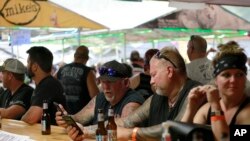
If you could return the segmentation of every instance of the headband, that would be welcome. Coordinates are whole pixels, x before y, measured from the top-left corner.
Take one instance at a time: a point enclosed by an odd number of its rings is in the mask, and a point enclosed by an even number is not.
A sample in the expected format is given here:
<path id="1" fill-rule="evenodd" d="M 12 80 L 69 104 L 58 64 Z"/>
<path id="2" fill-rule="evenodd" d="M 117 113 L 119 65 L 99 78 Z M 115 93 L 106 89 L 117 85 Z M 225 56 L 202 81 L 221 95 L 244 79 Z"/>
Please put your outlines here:
<path id="1" fill-rule="evenodd" d="M 243 57 L 233 55 L 230 55 L 223 57 L 219 60 L 218 61 L 214 68 L 214 76 L 216 76 L 221 72 L 227 69 L 238 69 L 242 70 L 246 75 L 247 73 L 247 69 L 245 63 L 246 65 L 245 59 L 241 58 Z"/>

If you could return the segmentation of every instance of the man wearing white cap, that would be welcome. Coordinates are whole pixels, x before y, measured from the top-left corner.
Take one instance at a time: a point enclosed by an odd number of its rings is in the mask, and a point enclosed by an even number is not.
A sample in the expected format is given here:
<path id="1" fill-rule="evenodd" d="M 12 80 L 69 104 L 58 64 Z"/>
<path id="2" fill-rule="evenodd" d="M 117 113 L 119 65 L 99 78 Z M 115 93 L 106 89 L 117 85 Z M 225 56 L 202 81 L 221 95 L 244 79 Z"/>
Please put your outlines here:
<path id="1" fill-rule="evenodd" d="M 33 88 L 25 84 L 24 81 L 26 69 L 24 65 L 18 60 L 13 58 L 6 59 L 2 66 L 0 66 L 0 71 L 2 72 L 3 78 L 2 76 L 3 87 L 7 89 L 0 94 L 0 114 L 2 118 L 19 119 L 20 119 L 30 106 L 30 102 L 31 96 L 33 92 Z"/>

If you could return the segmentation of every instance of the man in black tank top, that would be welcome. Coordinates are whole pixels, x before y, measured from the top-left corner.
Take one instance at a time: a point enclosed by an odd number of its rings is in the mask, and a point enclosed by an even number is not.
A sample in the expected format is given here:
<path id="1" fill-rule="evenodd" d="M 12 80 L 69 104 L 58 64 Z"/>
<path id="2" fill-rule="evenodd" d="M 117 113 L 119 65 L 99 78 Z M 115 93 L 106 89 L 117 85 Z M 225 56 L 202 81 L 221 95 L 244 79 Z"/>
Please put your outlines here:
<path id="1" fill-rule="evenodd" d="M 159 52 L 154 55 L 150 61 L 150 65 L 151 85 L 155 88 L 156 94 L 148 98 L 141 107 L 140 107 L 132 114 L 128 117 L 124 119 L 117 121 L 117 124 L 121 126 L 126 127 L 126 129 L 121 128 L 118 130 L 124 134 L 119 134 L 118 139 L 120 138 L 129 140 L 132 136 L 138 140 L 150 140 L 148 139 L 159 140 L 162 135 L 162 123 L 168 120 L 180 120 L 183 114 L 182 110 L 186 108 L 186 98 L 190 90 L 194 87 L 200 85 L 200 83 L 195 81 L 191 80 L 187 77 L 185 63 L 183 58 L 175 48 L 171 47 L 165 47 Z M 142 128 L 136 128 L 140 126 Z"/>
<path id="2" fill-rule="evenodd" d="M 80 111 L 91 99 L 92 98 L 97 95 L 99 91 L 96 83 L 96 79 L 95 74 L 91 68 L 86 66 L 86 64 L 89 58 L 88 53 L 89 55 L 89 49 L 85 46 L 79 46 L 76 50 L 74 56 L 74 62 L 67 64 L 61 68 L 59 70 L 56 76 L 63 86 L 65 93 L 66 100 L 69 114 L 74 114 Z"/>
<path id="3" fill-rule="evenodd" d="M 99 78 L 100 80 L 103 91 L 93 98 L 91 100 L 81 111 L 73 115 L 72 114 L 72 118 L 83 125 L 93 125 L 97 123 L 98 109 L 103 109 L 104 113 L 104 119 L 107 120 L 108 118 L 107 114 L 108 112 L 108 108 L 112 105 L 114 112 L 115 117 L 126 117 L 130 115 L 133 111 L 143 104 L 144 98 L 139 94 L 135 91 L 129 88 L 129 83 L 130 83 L 129 79 L 130 73 L 125 65 L 114 60 L 106 63 L 101 66 L 99 70 L 100 76 Z M 65 123 L 62 119 L 61 113 L 57 111 L 57 116 L 56 118 L 58 125 L 64 127 Z M 90 126 L 88 127 L 84 127 L 84 129 L 90 129 L 91 131 L 95 131 L 95 127 Z M 84 131 L 84 134 L 86 135 L 88 134 Z M 74 141 L 75 139 L 73 136 L 72 138 Z"/>

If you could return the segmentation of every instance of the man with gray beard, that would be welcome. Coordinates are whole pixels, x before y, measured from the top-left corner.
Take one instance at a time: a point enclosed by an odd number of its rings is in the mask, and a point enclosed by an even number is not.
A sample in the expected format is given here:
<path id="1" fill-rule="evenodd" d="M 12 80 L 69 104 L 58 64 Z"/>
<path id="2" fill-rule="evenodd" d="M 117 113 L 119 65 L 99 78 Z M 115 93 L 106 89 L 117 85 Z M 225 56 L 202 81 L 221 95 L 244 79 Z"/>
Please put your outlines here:
<path id="1" fill-rule="evenodd" d="M 143 97 L 135 91 L 129 88 L 129 77 L 130 73 L 128 69 L 122 64 L 114 60 L 108 62 L 101 66 L 99 70 L 100 76 L 99 78 L 100 80 L 103 92 L 100 93 L 96 96 L 80 111 L 72 116 L 73 119 L 83 125 L 90 125 L 97 124 L 97 113 L 99 108 L 103 109 L 104 113 L 104 119 L 107 120 L 108 118 L 108 109 L 111 105 L 114 110 L 114 115 L 117 117 L 125 117 L 129 115 L 133 111 L 139 107 L 144 101 Z M 58 125 L 64 127 L 68 126 L 62 118 L 61 112 L 56 112 L 56 120 Z M 65 110 L 65 114 L 67 114 L 66 112 Z"/>

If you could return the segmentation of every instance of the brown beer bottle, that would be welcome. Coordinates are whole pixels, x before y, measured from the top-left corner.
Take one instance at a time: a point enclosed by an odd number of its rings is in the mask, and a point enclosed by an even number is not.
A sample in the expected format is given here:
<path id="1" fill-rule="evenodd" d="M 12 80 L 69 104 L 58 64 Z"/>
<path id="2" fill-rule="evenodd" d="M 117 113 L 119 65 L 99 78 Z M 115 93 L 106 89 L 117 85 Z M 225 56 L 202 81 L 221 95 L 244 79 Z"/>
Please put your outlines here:
<path id="1" fill-rule="evenodd" d="M 104 116 L 103 109 L 98 109 L 98 128 L 96 130 L 96 141 L 107 141 L 107 132 L 104 126 Z"/>
<path id="2" fill-rule="evenodd" d="M 108 141 L 117 141 L 117 126 L 114 119 L 114 112 L 112 107 L 109 107 L 108 114 L 108 122 L 106 126 L 107 133 L 107 137 Z"/>
<path id="3" fill-rule="evenodd" d="M 41 120 L 42 131 L 42 135 L 47 135 L 51 134 L 51 127 L 50 127 L 51 125 L 50 120 L 50 116 L 48 110 L 48 101 L 44 100 L 43 103 L 43 112 Z"/>

